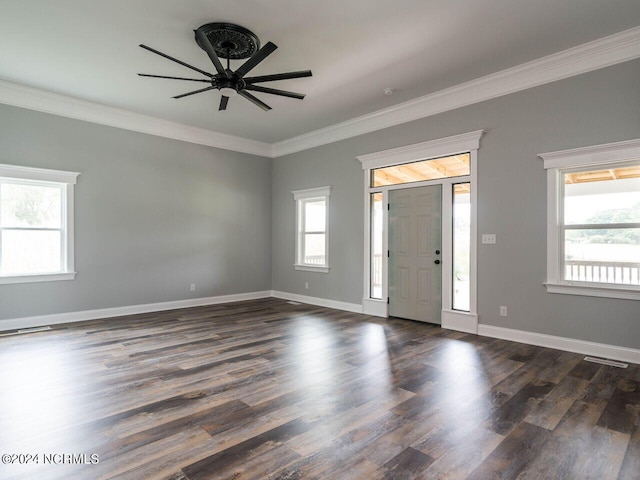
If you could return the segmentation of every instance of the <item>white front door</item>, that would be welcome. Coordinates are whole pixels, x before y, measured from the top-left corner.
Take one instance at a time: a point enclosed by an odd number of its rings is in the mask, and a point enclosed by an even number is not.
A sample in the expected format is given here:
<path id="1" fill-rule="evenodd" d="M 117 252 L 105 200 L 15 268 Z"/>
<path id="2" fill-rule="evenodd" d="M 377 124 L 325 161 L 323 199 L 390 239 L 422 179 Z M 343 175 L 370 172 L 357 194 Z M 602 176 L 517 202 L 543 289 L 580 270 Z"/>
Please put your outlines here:
<path id="1" fill-rule="evenodd" d="M 441 242 L 442 185 L 429 186 L 393 190 L 389 192 L 389 312 L 390 316 L 441 324 L 442 289 L 441 274 L 442 247 Z"/>

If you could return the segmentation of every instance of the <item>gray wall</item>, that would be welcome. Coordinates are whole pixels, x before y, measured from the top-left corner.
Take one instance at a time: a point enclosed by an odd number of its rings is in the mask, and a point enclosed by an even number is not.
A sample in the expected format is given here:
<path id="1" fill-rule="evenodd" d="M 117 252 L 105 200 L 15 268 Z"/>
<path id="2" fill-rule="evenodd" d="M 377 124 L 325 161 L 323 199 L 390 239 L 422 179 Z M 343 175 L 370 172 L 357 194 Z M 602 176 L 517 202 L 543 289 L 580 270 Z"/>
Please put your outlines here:
<path id="1" fill-rule="evenodd" d="M 640 349 L 640 302 L 546 293 L 544 286 L 546 263 L 546 179 L 539 153 L 637 138 L 640 134 L 640 61 L 633 61 L 391 128 L 276 159 L 273 165 L 273 289 L 352 303 L 361 303 L 363 284 L 363 172 L 354 156 L 480 129 L 486 130 L 479 151 L 478 214 L 478 233 L 497 233 L 498 245 L 478 245 L 478 311 L 481 323 Z M 301 272 L 293 270 L 294 204 L 290 190 L 334 184 L 330 210 L 330 274 Z M 509 317 L 498 317 L 499 305 L 509 306 Z M 304 290 L 304 282 L 309 282 L 309 290 Z"/>
<path id="2" fill-rule="evenodd" d="M 134 305 L 267 290 L 271 289 L 271 160 L 264 158 L 187 143 L 0 105 L 0 163 L 82 172 L 75 190 L 75 261 L 77 277 L 71 281 L 0 285 L 0 319 Z M 196 283 L 196 292 L 190 292 L 190 283 Z"/>

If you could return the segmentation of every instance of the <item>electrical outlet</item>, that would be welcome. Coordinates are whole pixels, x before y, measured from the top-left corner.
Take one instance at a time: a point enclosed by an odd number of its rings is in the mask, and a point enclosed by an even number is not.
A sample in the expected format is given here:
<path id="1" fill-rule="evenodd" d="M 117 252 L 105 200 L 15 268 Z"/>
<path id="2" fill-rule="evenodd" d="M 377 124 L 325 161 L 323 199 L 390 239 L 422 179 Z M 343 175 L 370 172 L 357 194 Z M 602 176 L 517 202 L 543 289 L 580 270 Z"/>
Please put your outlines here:
<path id="1" fill-rule="evenodd" d="M 191 283 L 190 286 L 190 291 L 195 291 L 196 289 L 196 285 L 195 283 Z"/>
<path id="2" fill-rule="evenodd" d="M 507 317 L 508 313 L 507 306 L 500 306 L 499 312 L 500 314 L 500 316 Z"/>
<path id="3" fill-rule="evenodd" d="M 305 282 L 305 289 L 309 289 L 309 282 Z"/>

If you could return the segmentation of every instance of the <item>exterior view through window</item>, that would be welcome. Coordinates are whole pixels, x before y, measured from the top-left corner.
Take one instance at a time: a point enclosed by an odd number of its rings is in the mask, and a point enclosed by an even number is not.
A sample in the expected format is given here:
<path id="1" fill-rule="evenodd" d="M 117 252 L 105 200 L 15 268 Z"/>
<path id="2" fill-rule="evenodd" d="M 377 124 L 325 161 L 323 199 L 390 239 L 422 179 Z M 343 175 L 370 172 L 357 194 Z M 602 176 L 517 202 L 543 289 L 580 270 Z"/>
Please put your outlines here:
<path id="1" fill-rule="evenodd" d="M 371 193 L 371 230 L 370 234 L 371 244 L 371 280 L 370 297 L 376 299 L 382 299 L 382 270 L 383 248 L 383 193 Z"/>
<path id="2" fill-rule="evenodd" d="M 628 285 L 640 285 L 640 162 L 629 166 L 573 172 L 564 172 L 564 203 L 563 207 L 564 221 L 563 231 L 564 263 L 564 280 L 573 281 Z"/>
<path id="3" fill-rule="evenodd" d="M 303 216 L 304 220 L 303 241 L 303 248 L 302 263 L 309 265 L 326 265 L 325 244 L 326 240 L 325 236 L 326 224 L 326 203 L 324 198 L 321 199 L 309 200 L 303 201 Z"/>
<path id="4" fill-rule="evenodd" d="M 470 264 L 471 242 L 471 203 L 470 201 L 471 183 L 453 184 L 453 291 L 452 306 L 454 310 L 469 311 L 470 307 Z"/>
<path id="5" fill-rule="evenodd" d="M 64 198 L 62 186 L 23 182 L 0 178 L 0 275 L 28 275 L 60 272 L 64 271 L 63 258 L 63 204 Z"/>

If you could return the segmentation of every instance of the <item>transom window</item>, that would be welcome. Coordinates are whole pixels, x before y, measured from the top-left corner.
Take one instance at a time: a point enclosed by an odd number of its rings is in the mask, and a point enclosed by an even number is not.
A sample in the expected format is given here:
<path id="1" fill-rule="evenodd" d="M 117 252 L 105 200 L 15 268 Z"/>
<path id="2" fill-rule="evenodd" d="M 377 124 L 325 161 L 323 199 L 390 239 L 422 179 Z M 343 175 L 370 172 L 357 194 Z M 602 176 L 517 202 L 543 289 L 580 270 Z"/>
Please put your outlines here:
<path id="1" fill-rule="evenodd" d="M 73 185 L 78 174 L 74 173 L 12 166 L 8 165 L 0 165 L 0 283 L 19 283 L 35 281 L 68 279 L 74 277 L 73 268 Z"/>
<path id="2" fill-rule="evenodd" d="M 461 153 L 463 154 L 454 155 L 432 159 L 373 169 L 371 172 L 371 186 L 375 187 L 404 184 L 408 183 L 470 175 L 470 153 Z"/>

